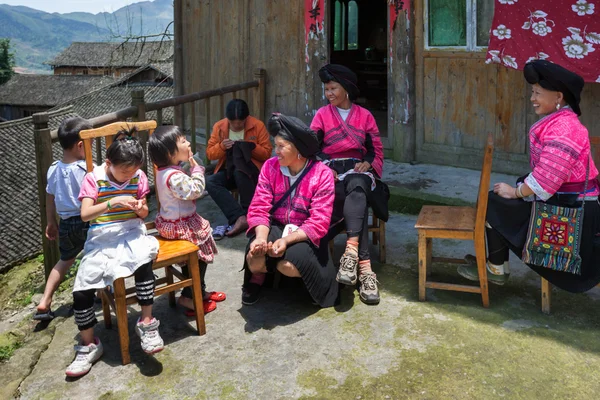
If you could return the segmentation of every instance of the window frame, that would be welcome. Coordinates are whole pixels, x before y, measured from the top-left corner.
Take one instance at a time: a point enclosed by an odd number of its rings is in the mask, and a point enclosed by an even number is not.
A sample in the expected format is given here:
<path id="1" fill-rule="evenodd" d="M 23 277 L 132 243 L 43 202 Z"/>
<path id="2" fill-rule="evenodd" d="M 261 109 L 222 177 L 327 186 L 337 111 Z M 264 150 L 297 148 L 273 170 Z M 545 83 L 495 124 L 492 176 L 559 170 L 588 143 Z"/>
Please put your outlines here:
<path id="1" fill-rule="evenodd" d="M 425 0 L 424 3 L 423 29 L 424 47 L 425 51 L 451 51 L 474 52 L 483 52 L 487 51 L 488 46 L 477 46 L 477 30 L 478 26 L 477 15 L 477 0 L 466 0 L 466 46 L 429 46 L 429 0 Z"/>
<path id="2" fill-rule="evenodd" d="M 357 17 L 356 25 L 357 33 L 357 41 L 359 36 L 358 33 L 360 13 L 360 9 L 358 0 L 335 0 L 331 2 L 334 15 L 332 27 L 333 32 L 331 40 L 331 45 L 333 52 L 359 51 L 361 46 L 357 43 L 357 49 L 349 49 L 348 37 L 349 27 L 349 5 L 350 1 L 354 1 L 356 5 Z M 338 16 L 335 12 L 335 6 L 339 1 L 341 13 L 340 19 L 341 31 L 340 33 L 341 49 L 335 49 L 335 35 L 336 31 L 335 20 Z"/>

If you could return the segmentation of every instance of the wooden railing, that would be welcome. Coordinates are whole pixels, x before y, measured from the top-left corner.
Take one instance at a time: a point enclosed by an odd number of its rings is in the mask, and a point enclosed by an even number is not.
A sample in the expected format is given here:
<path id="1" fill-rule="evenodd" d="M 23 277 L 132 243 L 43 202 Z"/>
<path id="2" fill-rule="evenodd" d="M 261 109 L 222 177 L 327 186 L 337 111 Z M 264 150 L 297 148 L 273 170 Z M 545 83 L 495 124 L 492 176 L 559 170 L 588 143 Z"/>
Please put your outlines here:
<path id="1" fill-rule="evenodd" d="M 156 111 L 156 119 L 159 126 L 163 124 L 163 110 L 170 107 L 175 107 L 175 124 L 181 126 L 190 137 L 190 142 L 195 153 L 200 148 L 206 150 L 207 145 L 213 123 L 224 116 L 225 100 L 229 95 L 233 98 L 241 98 L 248 102 L 252 114 L 263 121 L 265 117 L 265 94 L 266 72 L 262 68 L 254 71 L 254 80 L 247 82 L 174 97 L 150 103 L 144 102 L 144 90 L 138 90 L 132 91 L 132 106 L 92 118 L 88 120 L 94 128 L 106 125 L 114 122 L 127 120 L 142 121 L 147 119 L 146 114 L 150 112 Z M 49 241 L 45 236 L 45 228 L 47 224 L 46 211 L 46 194 L 47 172 L 53 161 L 52 144 L 58 140 L 57 130 L 50 130 L 49 125 L 49 114 L 45 112 L 33 115 L 39 206 L 43 253 L 46 278 L 60 257 L 57 241 Z M 97 163 L 102 163 L 102 147 L 99 140 L 96 140 L 96 159 Z M 197 144 L 197 133 L 203 134 L 204 143 Z M 215 99 L 218 103 L 218 109 L 211 112 L 211 104 Z M 141 133 L 139 138 L 144 146 L 148 136 Z M 204 123 L 202 127 L 197 124 L 199 115 L 204 116 Z M 198 102 L 203 102 L 204 112 L 199 112 Z M 250 90 L 252 90 L 252 99 L 250 102 Z"/>

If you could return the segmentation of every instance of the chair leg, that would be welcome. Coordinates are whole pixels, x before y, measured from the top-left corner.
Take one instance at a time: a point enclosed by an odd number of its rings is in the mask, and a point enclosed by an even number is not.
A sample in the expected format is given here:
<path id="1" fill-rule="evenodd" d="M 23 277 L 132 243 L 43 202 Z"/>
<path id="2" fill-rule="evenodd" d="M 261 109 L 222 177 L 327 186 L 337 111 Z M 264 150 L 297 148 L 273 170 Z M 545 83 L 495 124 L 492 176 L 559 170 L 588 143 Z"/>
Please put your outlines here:
<path id="1" fill-rule="evenodd" d="M 128 322 L 127 317 L 126 290 L 124 280 L 125 279 L 121 278 L 114 281 L 114 286 L 115 306 L 117 318 L 117 323 L 121 350 L 122 364 L 125 365 L 130 364 L 129 343 Z"/>
<path id="2" fill-rule="evenodd" d="M 418 274 L 419 278 L 419 301 L 426 301 L 426 288 L 427 262 L 427 238 L 424 232 L 419 232 L 418 237 L 418 266 L 419 270 Z"/>
<path id="3" fill-rule="evenodd" d="M 205 318 L 203 308 L 203 301 L 201 287 L 201 281 L 200 272 L 198 266 L 198 260 L 197 253 L 190 254 L 188 261 L 188 268 L 192 281 L 192 286 L 193 300 L 195 312 L 198 335 L 203 335 L 206 333 Z"/>
<path id="4" fill-rule="evenodd" d="M 541 278 L 542 303 L 542 312 L 546 314 L 550 314 L 551 310 L 551 292 L 552 286 L 550 282 L 543 278 Z"/>
<path id="5" fill-rule="evenodd" d="M 378 243 L 379 236 L 379 232 L 375 231 L 372 234 L 372 239 L 373 245 L 377 245 Z M 373 222 L 372 226 L 377 229 L 380 229 L 380 226 L 378 218 L 373 214 L 372 218 Z"/>
<path id="6" fill-rule="evenodd" d="M 426 277 L 430 277 L 432 272 L 432 242 L 432 238 L 427 238 L 426 241 Z"/>
<path id="7" fill-rule="evenodd" d="M 99 293 L 101 298 L 102 304 L 104 323 L 106 329 L 111 329 L 112 327 L 112 322 L 110 306 L 110 299 L 108 298 L 108 294 L 106 293 L 106 289 L 102 289 L 97 292 L 98 293 Z"/>
<path id="8" fill-rule="evenodd" d="M 165 268 L 165 272 L 167 281 L 167 285 L 172 285 L 174 281 L 173 277 L 172 268 L 174 268 L 174 266 L 170 265 Z M 175 293 L 176 292 L 172 291 L 168 293 L 169 297 L 169 304 L 172 308 L 176 307 L 176 302 Z"/>
<path id="9" fill-rule="evenodd" d="M 386 262 L 386 241 L 385 222 L 380 220 L 379 225 L 379 257 L 380 263 L 385 264 Z"/>
<path id="10" fill-rule="evenodd" d="M 475 250 L 477 262 L 479 279 L 483 307 L 488 308 L 489 304 L 488 281 L 487 277 L 486 256 L 485 241 L 482 237 L 482 240 L 475 240 Z"/>

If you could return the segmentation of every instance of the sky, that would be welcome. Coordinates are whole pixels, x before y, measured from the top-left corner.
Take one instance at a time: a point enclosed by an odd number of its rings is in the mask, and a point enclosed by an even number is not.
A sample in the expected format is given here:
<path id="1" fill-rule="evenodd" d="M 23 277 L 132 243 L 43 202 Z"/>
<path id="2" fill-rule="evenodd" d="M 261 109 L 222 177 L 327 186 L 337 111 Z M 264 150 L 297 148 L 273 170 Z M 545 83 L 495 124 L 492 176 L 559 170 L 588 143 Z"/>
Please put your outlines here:
<path id="1" fill-rule="evenodd" d="M 110 12 L 115 11 L 124 6 L 141 1 L 143 0 L 0 0 L 0 4 L 17 5 L 25 6 L 39 10 L 49 12 L 67 13 L 79 11 L 93 13 L 95 14 L 103 11 Z"/>

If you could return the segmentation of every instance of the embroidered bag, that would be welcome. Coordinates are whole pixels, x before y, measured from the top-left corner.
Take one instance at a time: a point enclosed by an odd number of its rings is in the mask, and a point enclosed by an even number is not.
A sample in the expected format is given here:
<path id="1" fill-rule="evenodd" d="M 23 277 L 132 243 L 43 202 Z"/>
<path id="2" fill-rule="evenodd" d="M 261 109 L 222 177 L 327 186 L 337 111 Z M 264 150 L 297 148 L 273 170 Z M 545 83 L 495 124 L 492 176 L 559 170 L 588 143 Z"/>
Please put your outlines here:
<path id="1" fill-rule="evenodd" d="M 579 249 L 581 241 L 581 230 L 583 222 L 584 208 L 589 175 L 589 157 L 581 207 L 565 207 L 552 205 L 539 201 L 534 201 L 527 237 L 522 256 L 522 262 L 559 271 L 581 275 L 581 258 L 579 254 Z"/>

